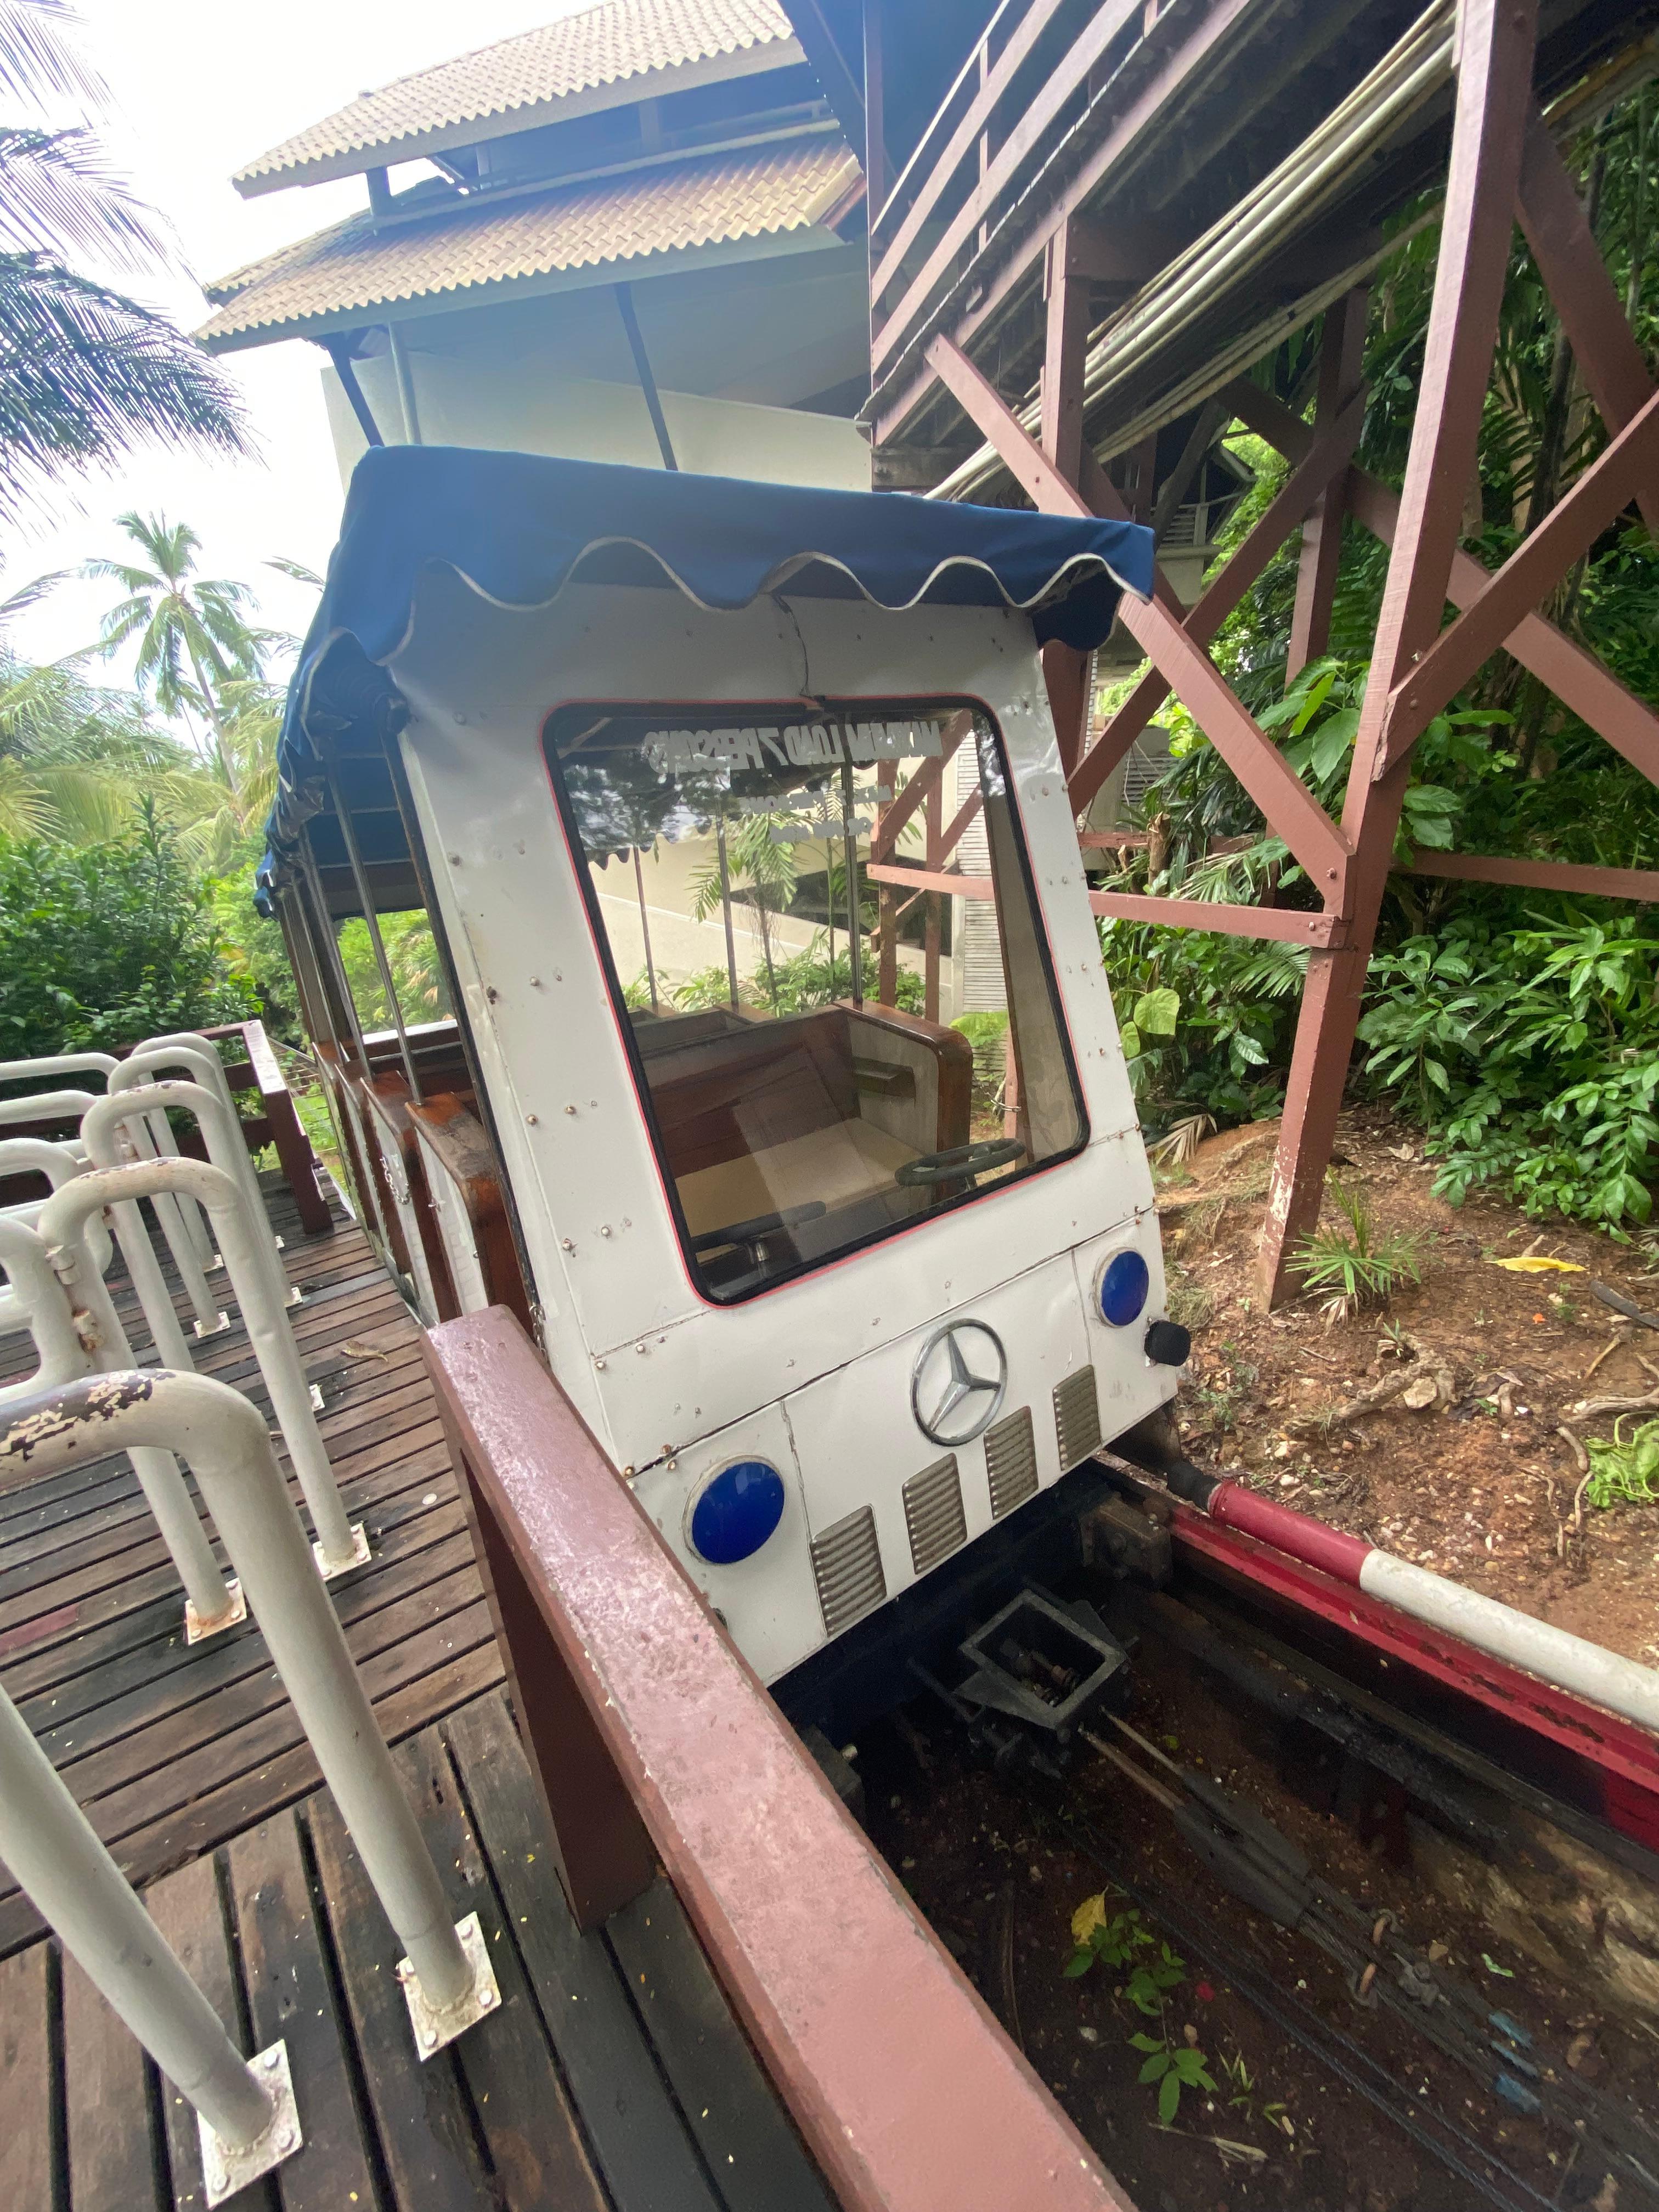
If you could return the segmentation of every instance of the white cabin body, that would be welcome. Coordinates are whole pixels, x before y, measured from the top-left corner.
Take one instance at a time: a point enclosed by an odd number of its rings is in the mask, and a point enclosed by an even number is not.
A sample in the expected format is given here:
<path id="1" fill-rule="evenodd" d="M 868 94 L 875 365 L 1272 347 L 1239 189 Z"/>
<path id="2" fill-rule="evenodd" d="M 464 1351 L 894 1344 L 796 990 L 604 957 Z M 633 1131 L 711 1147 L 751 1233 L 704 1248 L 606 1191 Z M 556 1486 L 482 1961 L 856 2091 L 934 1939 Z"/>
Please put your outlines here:
<path id="1" fill-rule="evenodd" d="M 1063 1474 L 1054 1394 L 1070 1377 L 1093 1368 L 1102 1436 L 1118 1435 L 1174 1393 L 1174 1374 L 1146 1357 L 1143 1323 L 1115 1328 L 1101 1317 L 1097 1285 L 1111 1255 L 1133 1246 L 1152 1272 L 1146 1320 L 1162 1312 L 1164 1285 L 1152 1187 L 1101 961 L 1031 624 L 1022 613 L 944 606 L 898 611 L 811 597 L 712 613 L 672 590 L 573 583 L 552 606 L 528 614 L 489 606 L 451 572 L 423 577 L 410 639 L 387 671 L 411 708 L 401 744 L 445 931 L 534 1275 L 546 1354 L 559 1380 L 763 1679 L 775 1680 L 826 1640 L 811 1543 L 869 1508 L 886 1596 L 915 1580 L 904 1485 L 942 1458 L 912 1412 L 913 1370 L 928 1338 L 957 1317 L 992 1328 L 1007 1355 L 1003 1408 L 1030 1413 L 1038 1488 Z M 711 1302 L 689 1270 L 542 745 L 550 715 L 569 702 L 662 702 L 667 725 L 675 702 L 798 701 L 803 692 L 843 700 L 974 698 L 1000 732 L 1088 1127 L 1073 1156 L 730 1306 Z M 705 1482 L 730 1462 L 763 1460 L 783 1474 L 787 1501 L 777 1532 L 749 1559 L 712 1565 L 692 1546 L 689 1516 Z M 984 1434 L 955 1447 L 967 1539 L 994 1525 Z"/>

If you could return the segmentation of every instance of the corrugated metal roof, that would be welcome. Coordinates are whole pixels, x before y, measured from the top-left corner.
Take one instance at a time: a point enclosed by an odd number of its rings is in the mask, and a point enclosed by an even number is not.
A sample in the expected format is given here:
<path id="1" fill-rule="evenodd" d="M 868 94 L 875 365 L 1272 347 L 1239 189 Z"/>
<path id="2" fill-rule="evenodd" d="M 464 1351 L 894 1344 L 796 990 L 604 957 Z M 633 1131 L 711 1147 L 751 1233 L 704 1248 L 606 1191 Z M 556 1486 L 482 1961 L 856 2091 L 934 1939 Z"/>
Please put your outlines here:
<path id="1" fill-rule="evenodd" d="M 442 137 L 453 144 L 460 128 L 512 115 L 523 128 L 523 112 L 647 75 L 794 40 L 791 25 L 775 0 L 602 0 L 602 4 L 403 78 L 357 100 L 249 163 L 232 179 L 240 191 L 250 194 L 304 180 L 321 170 L 331 175 L 413 157 L 427 141 Z M 779 66 L 797 56 L 779 54 Z"/>
<path id="2" fill-rule="evenodd" d="M 455 212 L 376 230 L 368 213 L 268 256 L 206 289 L 219 309 L 198 334 L 212 350 L 263 342 L 323 319 L 375 313 L 391 305 L 507 282 L 810 227 L 830 213 L 861 177 L 857 160 L 837 137 L 750 153 L 694 160 L 498 204 L 465 204 Z"/>

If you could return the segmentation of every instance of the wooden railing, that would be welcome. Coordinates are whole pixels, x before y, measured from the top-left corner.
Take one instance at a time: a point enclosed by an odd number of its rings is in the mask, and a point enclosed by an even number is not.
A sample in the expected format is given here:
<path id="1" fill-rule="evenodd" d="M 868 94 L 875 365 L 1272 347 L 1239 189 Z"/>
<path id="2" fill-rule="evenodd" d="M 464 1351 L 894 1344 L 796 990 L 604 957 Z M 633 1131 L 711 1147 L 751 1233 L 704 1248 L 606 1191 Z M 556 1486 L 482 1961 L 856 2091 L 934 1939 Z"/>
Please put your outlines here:
<path id="1" fill-rule="evenodd" d="M 243 1132 L 251 1152 L 272 1145 L 307 1235 L 329 1233 L 333 1226 L 331 1213 L 317 1182 L 315 1158 L 299 1118 L 293 1095 L 282 1074 L 276 1054 L 261 1022 L 255 1020 L 198 1032 L 213 1041 L 240 1036 L 246 1057 L 227 1066 L 227 1078 L 233 1092 L 258 1092 L 260 1111 L 256 1116 L 243 1116 Z"/>
<path id="2" fill-rule="evenodd" d="M 1099 2212 L 1129 2203 L 1018 2054 L 840 1802 L 508 1314 L 494 1308 L 431 1331 L 423 1346 L 466 1499 L 522 1736 L 546 1800 L 563 1885 L 580 1924 L 592 1929 L 650 1886 L 659 1860 L 770 2080 L 841 2204 L 854 2212 L 995 2212 L 1039 2203 L 1046 2212 Z"/>

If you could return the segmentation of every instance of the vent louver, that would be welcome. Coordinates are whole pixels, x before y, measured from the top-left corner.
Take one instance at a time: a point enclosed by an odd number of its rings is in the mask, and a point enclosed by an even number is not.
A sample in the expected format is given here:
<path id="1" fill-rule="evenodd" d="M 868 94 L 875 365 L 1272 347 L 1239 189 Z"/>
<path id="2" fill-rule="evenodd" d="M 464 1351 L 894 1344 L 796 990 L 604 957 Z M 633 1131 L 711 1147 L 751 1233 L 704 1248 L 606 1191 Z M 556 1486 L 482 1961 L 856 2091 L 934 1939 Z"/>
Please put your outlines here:
<path id="1" fill-rule="evenodd" d="M 813 1571 L 826 1631 L 834 1638 L 885 1599 L 886 1589 L 872 1510 L 867 1505 L 842 1518 L 813 1539 L 811 1548 Z"/>
<path id="2" fill-rule="evenodd" d="M 1001 1518 L 1036 1492 L 1038 1480 L 1031 1410 L 1025 1407 L 994 1425 L 986 1432 L 985 1443 L 993 1516 Z"/>
<path id="3" fill-rule="evenodd" d="M 1095 1370 L 1091 1364 L 1066 1377 L 1054 1390 L 1053 1397 L 1060 1462 L 1062 1472 L 1068 1471 L 1099 1449 L 1102 1439 Z"/>
<path id="4" fill-rule="evenodd" d="M 903 1503 L 915 1573 L 922 1575 L 952 1553 L 966 1540 L 966 1527 L 957 1462 L 952 1453 L 909 1479 L 903 1486 Z"/>

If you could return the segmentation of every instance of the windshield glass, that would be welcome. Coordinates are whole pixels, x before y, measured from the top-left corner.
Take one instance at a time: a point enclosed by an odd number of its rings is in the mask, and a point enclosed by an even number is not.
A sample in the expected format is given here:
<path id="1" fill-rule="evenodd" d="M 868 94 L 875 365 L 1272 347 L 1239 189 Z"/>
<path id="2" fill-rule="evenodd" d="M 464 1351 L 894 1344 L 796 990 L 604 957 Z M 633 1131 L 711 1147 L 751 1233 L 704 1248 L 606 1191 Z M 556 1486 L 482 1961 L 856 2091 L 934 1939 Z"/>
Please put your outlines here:
<path id="1" fill-rule="evenodd" d="M 954 701 L 825 702 L 811 720 L 793 704 L 562 708 L 547 723 L 546 749 L 656 1145 L 695 1280 L 709 1298 L 730 1303 L 929 1215 L 957 1206 L 1079 1148 L 1087 1131 L 1009 787 L 1001 738 L 985 709 Z"/>

